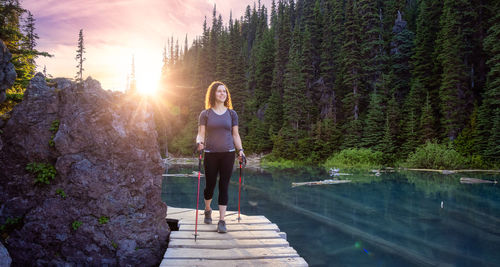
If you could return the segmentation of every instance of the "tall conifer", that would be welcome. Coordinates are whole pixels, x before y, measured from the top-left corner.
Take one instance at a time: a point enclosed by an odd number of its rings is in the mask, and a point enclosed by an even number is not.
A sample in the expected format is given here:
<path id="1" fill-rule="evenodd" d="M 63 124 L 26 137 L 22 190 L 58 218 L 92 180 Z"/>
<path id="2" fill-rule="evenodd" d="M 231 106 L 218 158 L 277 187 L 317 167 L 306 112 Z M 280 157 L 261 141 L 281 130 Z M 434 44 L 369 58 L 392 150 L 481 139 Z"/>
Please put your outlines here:
<path id="1" fill-rule="evenodd" d="M 75 77 L 76 82 L 78 83 L 82 83 L 83 81 L 83 72 L 84 70 L 83 63 L 86 59 L 84 57 L 85 49 L 84 42 L 83 29 L 80 29 L 79 34 L 78 43 L 76 53 L 77 53 L 75 58 L 77 62 L 77 73 Z"/>

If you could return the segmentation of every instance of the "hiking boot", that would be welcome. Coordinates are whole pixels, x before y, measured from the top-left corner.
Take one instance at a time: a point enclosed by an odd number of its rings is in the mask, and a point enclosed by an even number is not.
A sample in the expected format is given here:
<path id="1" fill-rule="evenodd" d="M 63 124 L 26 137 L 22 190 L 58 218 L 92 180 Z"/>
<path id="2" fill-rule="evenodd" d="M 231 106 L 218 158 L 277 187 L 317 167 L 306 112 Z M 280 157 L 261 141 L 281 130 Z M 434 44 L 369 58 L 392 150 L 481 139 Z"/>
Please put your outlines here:
<path id="1" fill-rule="evenodd" d="M 225 221 L 221 220 L 219 220 L 217 230 L 218 233 L 225 233 L 227 232 L 226 225 Z"/>
<path id="2" fill-rule="evenodd" d="M 205 215 L 204 219 L 204 223 L 206 224 L 210 224 L 212 223 L 212 219 L 211 216 L 212 210 L 208 210 L 210 211 L 204 211 L 204 215 Z"/>

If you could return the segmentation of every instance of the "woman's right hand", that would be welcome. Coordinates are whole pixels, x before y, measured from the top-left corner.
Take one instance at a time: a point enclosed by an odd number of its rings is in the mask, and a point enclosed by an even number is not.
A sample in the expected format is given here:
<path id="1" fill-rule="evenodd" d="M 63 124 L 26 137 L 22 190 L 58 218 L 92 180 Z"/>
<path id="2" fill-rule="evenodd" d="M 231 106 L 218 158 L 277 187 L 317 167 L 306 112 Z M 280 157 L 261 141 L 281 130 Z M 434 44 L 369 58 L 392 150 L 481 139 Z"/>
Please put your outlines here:
<path id="1" fill-rule="evenodd" d="M 198 152 L 202 151 L 204 149 L 204 145 L 201 141 L 200 143 L 197 143 Z"/>

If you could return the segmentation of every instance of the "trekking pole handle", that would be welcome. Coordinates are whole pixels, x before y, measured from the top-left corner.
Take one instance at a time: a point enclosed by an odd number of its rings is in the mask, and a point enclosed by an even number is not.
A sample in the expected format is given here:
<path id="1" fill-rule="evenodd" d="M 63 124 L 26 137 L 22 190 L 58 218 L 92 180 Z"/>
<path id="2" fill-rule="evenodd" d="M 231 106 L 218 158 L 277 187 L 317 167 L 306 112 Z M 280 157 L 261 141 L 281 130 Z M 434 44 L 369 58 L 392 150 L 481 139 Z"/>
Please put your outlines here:
<path id="1" fill-rule="evenodd" d="M 244 167 L 243 168 L 245 167 L 247 163 L 247 159 L 246 159 L 245 155 L 241 156 L 241 158 L 243 159 L 239 160 L 240 167 Z"/>

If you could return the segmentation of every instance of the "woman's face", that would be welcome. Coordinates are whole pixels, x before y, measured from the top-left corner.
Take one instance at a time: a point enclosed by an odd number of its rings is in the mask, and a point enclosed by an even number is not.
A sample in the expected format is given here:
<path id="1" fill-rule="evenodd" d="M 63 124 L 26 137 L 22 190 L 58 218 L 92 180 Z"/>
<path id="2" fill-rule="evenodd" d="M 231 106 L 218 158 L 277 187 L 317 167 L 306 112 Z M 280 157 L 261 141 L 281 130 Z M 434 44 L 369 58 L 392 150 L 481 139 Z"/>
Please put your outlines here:
<path id="1" fill-rule="evenodd" d="M 227 97 L 227 93 L 225 88 L 224 85 L 220 85 L 217 87 L 216 94 L 216 98 L 217 102 L 221 102 L 224 103 Z"/>

